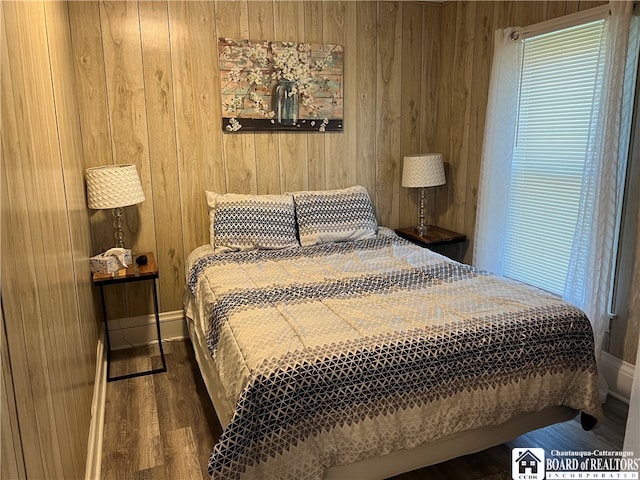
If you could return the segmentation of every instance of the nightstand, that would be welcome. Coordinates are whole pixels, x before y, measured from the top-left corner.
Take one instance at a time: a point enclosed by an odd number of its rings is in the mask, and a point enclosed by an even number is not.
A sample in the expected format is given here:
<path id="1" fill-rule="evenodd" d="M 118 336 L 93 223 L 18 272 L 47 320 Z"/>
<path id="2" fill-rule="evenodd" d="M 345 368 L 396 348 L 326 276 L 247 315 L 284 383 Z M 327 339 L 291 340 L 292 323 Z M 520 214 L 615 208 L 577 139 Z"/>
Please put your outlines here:
<path id="1" fill-rule="evenodd" d="M 421 235 L 416 231 L 415 227 L 400 228 L 395 230 L 396 234 L 420 246 L 428 248 L 436 252 L 458 261 L 461 261 L 464 256 L 464 247 L 466 244 L 466 235 L 439 227 L 431 225 L 429 225 L 426 233 Z"/>
<path id="2" fill-rule="evenodd" d="M 105 326 L 107 357 L 107 382 L 118 380 L 163 372 L 167 372 L 165 358 L 163 350 L 160 327 L 158 302 L 156 281 L 159 277 L 158 267 L 153 253 L 145 253 L 147 260 L 147 264 L 138 266 L 135 262 L 135 257 L 132 264 L 126 270 L 122 269 L 112 274 L 93 273 L 92 278 L 93 284 L 100 287 L 103 317 Z M 109 285 L 129 283 L 139 281 L 152 281 L 153 290 L 153 295 L 155 311 L 155 318 L 158 344 L 163 367 L 146 371 L 133 373 L 114 377 L 110 377 L 110 369 L 111 357 L 110 340 L 107 316 L 107 309 L 104 292 L 104 287 Z"/>

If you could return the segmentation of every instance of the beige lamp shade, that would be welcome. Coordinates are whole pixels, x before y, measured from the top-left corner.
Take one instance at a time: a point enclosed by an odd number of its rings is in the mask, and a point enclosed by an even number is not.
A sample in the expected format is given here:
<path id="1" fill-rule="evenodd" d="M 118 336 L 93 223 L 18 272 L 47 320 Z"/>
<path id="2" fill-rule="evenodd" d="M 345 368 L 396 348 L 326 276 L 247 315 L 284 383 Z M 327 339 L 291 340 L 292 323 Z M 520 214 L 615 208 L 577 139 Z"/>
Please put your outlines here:
<path id="1" fill-rule="evenodd" d="M 86 170 L 87 193 L 88 207 L 92 209 L 110 209 L 138 204 L 145 200 L 139 176 L 135 165 L 123 164 L 119 165 L 113 165 L 90 168 Z"/>
<path id="2" fill-rule="evenodd" d="M 401 185 L 410 188 L 439 186 L 446 183 L 442 154 L 436 153 L 432 154 L 425 154 L 409 155 L 404 157 L 404 161 Z"/>

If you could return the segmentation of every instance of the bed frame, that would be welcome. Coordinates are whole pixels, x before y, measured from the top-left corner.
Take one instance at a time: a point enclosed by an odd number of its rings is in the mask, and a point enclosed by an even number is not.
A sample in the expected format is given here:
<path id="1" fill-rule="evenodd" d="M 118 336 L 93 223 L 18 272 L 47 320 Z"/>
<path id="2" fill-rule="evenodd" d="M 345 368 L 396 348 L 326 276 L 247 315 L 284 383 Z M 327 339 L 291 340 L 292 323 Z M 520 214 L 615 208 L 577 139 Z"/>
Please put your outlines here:
<path id="1" fill-rule="evenodd" d="M 337 466 L 327 469 L 323 478 L 328 480 L 383 479 L 486 449 L 509 441 L 525 433 L 560 422 L 571 420 L 579 413 L 569 407 L 559 406 L 547 408 L 539 412 L 520 415 L 512 418 L 502 424 L 475 429 L 442 438 L 437 441 L 414 448 L 397 451 L 378 457 L 348 465 Z M 193 320 L 187 317 L 188 328 L 197 362 L 220 423 L 223 429 L 230 423 L 234 408 L 226 399 L 219 386 L 221 385 L 216 366 L 207 349 L 206 344 Z"/>

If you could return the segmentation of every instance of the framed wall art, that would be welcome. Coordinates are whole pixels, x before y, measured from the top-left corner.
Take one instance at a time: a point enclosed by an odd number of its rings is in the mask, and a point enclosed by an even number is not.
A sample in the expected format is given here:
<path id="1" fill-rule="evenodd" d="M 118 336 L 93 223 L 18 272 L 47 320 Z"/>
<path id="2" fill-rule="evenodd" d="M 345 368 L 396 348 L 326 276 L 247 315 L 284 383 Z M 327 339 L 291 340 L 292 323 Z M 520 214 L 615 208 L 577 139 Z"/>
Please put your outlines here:
<path id="1" fill-rule="evenodd" d="M 323 132 L 343 130 L 343 93 L 344 89 L 343 68 L 344 52 L 342 46 L 289 42 L 254 41 L 219 38 L 219 62 L 222 109 L 222 129 L 227 132 L 260 131 L 312 131 Z"/>

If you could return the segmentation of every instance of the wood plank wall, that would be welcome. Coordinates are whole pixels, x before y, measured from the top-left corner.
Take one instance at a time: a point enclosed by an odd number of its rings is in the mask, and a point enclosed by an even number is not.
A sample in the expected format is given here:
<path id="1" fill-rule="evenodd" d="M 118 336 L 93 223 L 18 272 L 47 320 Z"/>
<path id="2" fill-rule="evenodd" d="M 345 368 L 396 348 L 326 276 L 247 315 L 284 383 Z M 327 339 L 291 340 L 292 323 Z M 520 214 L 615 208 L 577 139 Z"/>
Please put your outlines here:
<path id="1" fill-rule="evenodd" d="M 440 187 L 434 200 L 433 217 L 437 224 L 467 234 L 471 240 L 464 261 L 471 262 L 474 233 L 478 187 L 489 79 L 493 47 L 493 31 L 510 26 L 526 26 L 608 3 L 603 1 L 467 2 L 450 1 L 443 6 L 440 50 L 442 57 L 437 102 L 435 149 L 443 152 L 446 162 L 447 185 Z M 640 325 L 640 303 L 636 288 L 632 288 L 633 280 L 640 278 L 640 258 L 636 252 L 636 266 L 633 273 L 624 278 L 630 283 L 619 290 L 628 293 L 628 298 L 621 298 L 618 317 L 612 321 L 610 339 L 608 349 L 609 353 L 630 363 L 635 363 Z M 640 234 L 637 241 L 636 251 L 640 253 Z"/>
<path id="2" fill-rule="evenodd" d="M 518 1 L 496 2 L 452 2 L 444 3 L 441 28 L 442 34 L 440 51 L 442 55 L 436 124 L 436 148 L 444 153 L 446 164 L 447 184 L 441 187 L 435 199 L 434 216 L 438 224 L 466 234 L 472 239 L 464 260 L 471 262 L 477 202 L 477 196 L 493 46 L 493 35 L 496 29 L 512 26 L 526 26 L 607 3 L 599 1 L 546 1 L 524 2 Z"/>
<path id="3" fill-rule="evenodd" d="M 3 383 L 9 405 L 3 405 L 3 443 L 7 427 L 11 427 L 15 456 L 2 462 L 2 478 L 79 478 L 84 476 L 95 372 L 99 324 L 97 319 L 88 266 L 91 243 L 88 212 L 85 204 L 81 137 L 72 60 L 67 4 L 59 2 L 7 2 L 0 7 L 2 154 L 2 338 Z"/>
<path id="4" fill-rule="evenodd" d="M 126 241 L 136 251 L 157 251 L 161 310 L 168 311 L 182 309 L 185 258 L 193 248 L 208 242 L 208 219 L 204 191 L 266 194 L 297 190 L 335 188 L 361 183 L 369 189 L 381 224 L 395 227 L 417 221 L 417 192 L 400 188 L 401 156 L 435 149 L 435 121 L 440 55 L 439 49 L 441 6 L 403 2 L 313 2 L 281 1 L 163 2 L 73 2 L 69 4 L 74 62 L 81 115 L 85 167 L 119 163 L 134 163 L 138 168 L 147 200 L 126 210 Z M 219 36 L 272 40 L 284 40 L 342 44 L 345 49 L 345 125 L 343 133 L 259 133 L 225 134 L 222 130 L 216 43 Z M 128 288 L 124 294 L 115 291 L 109 301 L 115 318 L 146 313 L 149 296 Z M 93 252 L 105 251 L 113 242 L 110 212 L 92 213 Z"/>
<path id="5" fill-rule="evenodd" d="M 429 220 L 473 236 L 476 197 L 492 45 L 492 32 L 499 27 L 529 24 L 598 5 L 604 2 L 543 1 L 537 2 L 449 2 L 443 5 L 414 2 L 299 2 L 240 1 L 232 2 L 3 2 L 0 8 L 2 200 L 2 439 L 2 476 L 41 478 L 79 478 L 83 476 L 100 323 L 88 270 L 87 257 L 112 245 L 110 215 L 86 210 L 83 171 L 89 166 L 133 161 L 140 171 L 147 200 L 139 206 L 127 209 L 127 239 L 136 251 L 155 250 L 161 269 L 161 310 L 180 310 L 186 254 L 207 240 L 207 217 L 203 190 L 268 193 L 299 189 L 336 188 L 359 182 L 369 188 L 381 223 L 393 227 L 415 222 L 417 193 L 399 187 L 403 154 L 442 151 L 447 163 L 447 184 L 428 193 Z M 217 37 L 222 35 L 264 39 L 336 43 L 346 46 L 345 131 L 339 134 L 273 134 L 225 135 L 221 132 L 216 59 Z M 629 318 L 612 325 L 612 354 L 634 363 L 640 308 L 637 293 L 629 304 Z M 111 292 L 113 316 L 128 316 L 149 306 L 140 291 Z M 640 241 L 632 279 L 640 279 Z"/>
<path id="6" fill-rule="evenodd" d="M 118 163 L 135 163 L 140 172 L 147 201 L 126 209 L 126 239 L 135 251 L 156 251 L 160 269 L 160 301 L 163 312 L 182 309 L 184 266 L 189 251 L 208 241 L 208 220 L 203 190 L 263 194 L 305 189 L 337 188 L 357 183 L 368 187 L 381 224 L 394 228 L 416 223 L 418 192 L 400 187 L 402 159 L 404 154 L 440 151 L 445 155 L 447 184 L 427 192 L 427 220 L 468 235 L 470 240 L 464 261 L 471 262 L 475 224 L 477 191 L 494 30 L 511 25 L 528 25 L 601 5 L 604 1 L 468 2 L 451 1 L 444 4 L 362 1 L 329 2 L 245 1 L 230 2 L 71 2 L 69 6 L 74 60 L 81 117 L 85 167 Z M 345 129 L 343 133 L 264 133 L 224 134 L 221 128 L 216 41 L 219 36 L 259 39 L 338 43 L 345 47 Z M 110 316 L 117 318 L 147 313 L 150 293 L 138 284 L 133 288 L 109 292 Z M 92 212 L 93 252 L 103 251 L 113 243 L 110 212 Z M 612 352 L 628 361 L 634 359 L 635 343 Z"/>

